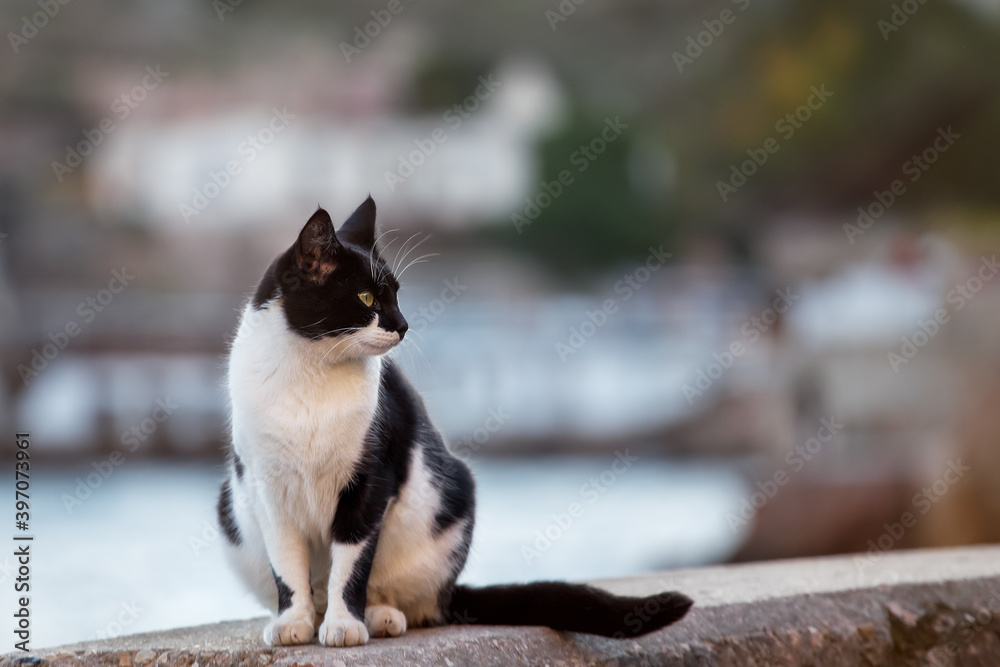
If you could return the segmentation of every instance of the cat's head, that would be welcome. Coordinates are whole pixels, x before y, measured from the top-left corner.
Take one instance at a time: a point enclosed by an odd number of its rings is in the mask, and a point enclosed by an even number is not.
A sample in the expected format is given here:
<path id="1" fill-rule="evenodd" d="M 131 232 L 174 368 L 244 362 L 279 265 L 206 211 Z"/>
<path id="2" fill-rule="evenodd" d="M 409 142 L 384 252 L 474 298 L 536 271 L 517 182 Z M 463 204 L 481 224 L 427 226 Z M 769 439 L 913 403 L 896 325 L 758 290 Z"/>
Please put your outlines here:
<path id="1" fill-rule="evenodd" d="M 401 342 L 408 326 L 397 304 L 398 282 L 376 247 L 375 229 L 376 209 L 374 201 L 369 196 L 336 232 L 328 213 L 320 207 L 307 221 L 294 244 L 273 263 L 262 281 L 253 302 L 253 308 L 281 307 L 290 330 L 309 341 L 316 343 L 316 348 L 332 350 L 331 360 L 384 354 Z"/>

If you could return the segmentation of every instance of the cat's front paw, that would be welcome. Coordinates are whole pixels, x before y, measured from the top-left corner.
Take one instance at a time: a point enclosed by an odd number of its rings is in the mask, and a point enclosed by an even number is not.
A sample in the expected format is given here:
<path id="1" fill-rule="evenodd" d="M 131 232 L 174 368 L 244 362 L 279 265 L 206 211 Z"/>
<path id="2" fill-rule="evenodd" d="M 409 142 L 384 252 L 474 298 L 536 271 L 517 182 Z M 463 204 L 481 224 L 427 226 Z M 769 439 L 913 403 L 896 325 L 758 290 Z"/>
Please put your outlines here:
<path id="1" fill-rule="evenodd" d="M 365 624 L 372 637 L 397 637 L 405 633 L 407 626 L 406 617 L 401 611 L 393 607 L 385 605 L 374 605 L 366 608 L 365 615 Z"/>
<path id="2" fill-rule="evenodd" d="M 320 627 L 318 637 L 320 643 L 326 646 L 345 647 L 364 645 L 368 642 L 369 634 L 364 623 L 352 617 L 346 618 L 326 618 Z"/>
<path id="3" fill-rule="evenodd" d="M 294 614 L 289 610 L 269 622 L 264 631 L 263 636 L 264 642 L 270 646 L 289 646 L 309 643 L 314 635 L 313 615 L 311 611 L 307 614 Z"/>

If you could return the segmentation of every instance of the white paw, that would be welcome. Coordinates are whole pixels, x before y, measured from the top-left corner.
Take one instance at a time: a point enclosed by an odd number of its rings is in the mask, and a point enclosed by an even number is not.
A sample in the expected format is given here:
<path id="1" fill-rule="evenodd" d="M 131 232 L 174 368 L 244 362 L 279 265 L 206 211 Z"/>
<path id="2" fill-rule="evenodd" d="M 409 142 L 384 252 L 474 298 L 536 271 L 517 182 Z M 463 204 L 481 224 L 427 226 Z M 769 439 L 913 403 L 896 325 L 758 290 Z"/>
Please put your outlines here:
<path id="1" fill-rule="evenodd" d="M 314 633 L 313 614 L 310 610 L 307 614 L 295 613 L 289 611 L 270 621 L 263 632 L 263 640 L 270 646 L 284 646 L 310 643 Z"/>
<path id="2" fill-rule="evenodd" d="M 405 615 L 400 611 L 390 606 L 382 605 L 375 605 L 366 608 L 365 615 L 365 626 L 372 637 L 397 637 L 405 633 L 407 626 Z"/>
<path id="3" fill-rule="evenodd" d="M 320 627 L 318 637 L 320 643 L 326 646 L 345 647 L 364 645 L 368 642 L 369 634 L 364 623 L 352 617 L 347 618 L 327 618 Z"/>

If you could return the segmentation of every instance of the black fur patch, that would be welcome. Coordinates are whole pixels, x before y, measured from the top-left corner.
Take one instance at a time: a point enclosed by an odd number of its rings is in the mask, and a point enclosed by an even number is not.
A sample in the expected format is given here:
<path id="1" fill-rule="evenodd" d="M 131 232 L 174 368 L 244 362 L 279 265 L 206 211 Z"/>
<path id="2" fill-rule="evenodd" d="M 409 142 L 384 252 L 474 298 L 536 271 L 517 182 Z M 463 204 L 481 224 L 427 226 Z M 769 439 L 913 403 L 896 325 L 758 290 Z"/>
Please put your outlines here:
<path id="1" fill-rule="evenodd" d="M 389 500 L 391 489 L 371 479 L 367 473 L 361 473 L 356 475 L 340 494 L 334 519 L 331 528 L 331 537 L 334 542 L 345 544 L 358 544 L 372 535 L 377 529 Z"/>
<path id="2" fill-rule="evenodd" d="M 407 479 L 411 456 L 418 424 L 427 419 L 419 398 L 392 362 L 386 359 L 382 367 L 379 401 L 372 427 L 366 436 L 365 453 L 357 465 L 350 483 L 341 493 L 331 528 L 332 541 L 349 544 L 358 544 L 377 530 L 389 501 L 397 495 Z"/>
<path id="3" fill-rule="evenodd" d="M 680 593 L 669 592 L 647 597 L 627 597 L 617 596 L 591 586 L 558 582 L 537 582 L 523 585 L 492 586 L 483 588 L 455 587 L 446 609 L 449 622 L 461 624 L 546 626 L 557 630 L 579 632 L 617 638 L 636 637 L 661 629 L 683 618 L 694 602 Z"/>
<path id="4" fill-rule="evenodd" d="M 442 489 L 441 505 L 438 513 L 435 518 L 435 528 L 436 534 L 440 534 L 462 519 L 471 519 L 474 513 L 474 497 L 475 487 L 471 473 L 465 465 L 453 459 L 447 459 L 446 472 L 448 479 Z"/>
<path id="5" fill-rule="evenodd" d="M 279 285 L 275 273 L 278 260 L 274 260 L 265 272 L 256 290 L 252 300 L 253 309 L 259 310 L 263 309 L 265 305 L 278 296 L 279 290 Z"/>
<path id="6" fill-rule="evenodd" d="M 353 616 L 360 620 L 364 620 L 364 613 L 366 605 L 368 579 L 370 574 L 377 543 L 377 535 L 372 535 L 356 561 L 350 578 L 344 588 L 343 597 L 346 606 Z"/>
<path id="7" fill-rule="evenodd" d="M 293 595 L 294 595 L 292 591 L 283 580 L 274 570 L 272 565 L 272 573 L 274 577 L 278 594 L 278 614 L 280 614 L 291 607 Z"/>
<path id="8" fill-rule="evenodd" d="M 217 505 L 217 511 L 219 524 L 228 541 L 235 546 L 241 545 L 242 541 L 241 535 L 233 513 L 232 492 L 230 485 L 230 479 L 227 478 L 221 487 L 219 499 Z"/>
<path id="9" fill-rule="evenodd" d="M 433 445 L 424 449 L 425 462 L 431 473 L 433 482 L 441 498 L 439 511 L 435 518 L 435 534 L 439 535 L 460 520 L 465 519 L 473 520 L 475 508 L 475 484 L 471 473 L 467 466 L 448 452 L 439 434 L 432 429 L 421 438 L 425 442 L 432 441 Z"/>
<path id="10" fill-rule="evenodd" d="M 242 461 L 238 456 L 234 454 L 234 467 L 237 479 L 242 480 L 245 470 L 244 465 Z"/>
<path id="11" fill-rule="evenodd" d="M 368 244 L 374 242 L 375 220 L 375 204 L 369 197 L 342 227 L 340 232 L 335 232 L 328 214 L 321 208 L 309 219 L 296 242 L 270 265 L 258 286 L 252 302 L 254 308 L 261 309 L 278 296 L 290 327 L 298 334 L 311 339 L 333 337 L 369 325 L 376 317 L 381 328 L 404 335 L 408 326 L 398 306 L 397 297 L 399 285 L 377 250 Z M 366 306 L 357 295 L 370 290 L 376 299 L 372 306 Z"/>

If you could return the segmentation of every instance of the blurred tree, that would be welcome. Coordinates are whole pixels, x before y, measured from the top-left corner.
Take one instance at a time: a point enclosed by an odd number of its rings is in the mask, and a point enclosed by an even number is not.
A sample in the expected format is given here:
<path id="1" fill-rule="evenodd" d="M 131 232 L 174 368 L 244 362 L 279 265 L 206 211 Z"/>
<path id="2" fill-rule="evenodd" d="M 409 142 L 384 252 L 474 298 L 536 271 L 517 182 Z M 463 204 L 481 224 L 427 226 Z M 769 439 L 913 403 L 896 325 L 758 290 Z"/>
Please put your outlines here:
<path id="1" fill-rule="evenodd" d="M 678 190 L 681 211 L 696 220 L 756 220 L 789 210 L 848 214 L 872 199 L 874 190 L 886 190 L 894 179 L 903 178 L 909 189 L 898 205 L 901 210 L 918 210 L 931 202 L 1000 205 L 990 167 L 1000 139 L 1000 109 L 996 95 L 1000 78 L 1000 28 L 964 3 L 907 3 L 919 9 L 896 30 L 889 30 L 896 4 L 821 0 L 811 3 L 781 3 L 746 10 L 747 27 L 734 23 L 719 49 L 709 50 L 684 73 L 686 94 L 663 100 L 660 121 L 684 165 Z M 716 183 L 728 179 L 733 165 L 748 160 L 747 150 L 760 148 L 768 137 L 775 138 L 781 146 L 738 192 L 723 203 Z M 950 127 L 963 138 L 913 186 L 902 170 L 905 163 L 931 145 L 940 128 Z M 774 125 L 806 101 L 811 87 L 825 85 L 834 95 L 788 138 Z"/>
<path id="2" fill-rule="evenodd" d="M 635 158 L 635 132 L 633 123 L 611 142 L 603 142 L 602 133 L 610 121 L 606 118 L 586 119 L 578 115 L 539 145 L 540 177 L 529 197 L 513 215 L 520 219 L 520 232 L 511 217 L 498 222 L 497 230 L 486 231 L 491 240 L 536 255 L 556 274 L 574 279 L 585 273 L 597 272 L 648 254 L 650 246 L 672 248 L 674 227 L 669 198 L 651 198 L 642 192 L 631 165 Z M 599 154 L 593 151 L 594 143 L 607 147 Z"/>
<path id="3" fill-rule="evenodd" d="M 518 34 L 523 48 L 541 51 L 556 65 L 578 104 L 576 120 L 541 148 L 544 178 L 550 179 L 564 166 L 567 154 L 592 131 L 579 118 L 621 113 L 633 123 L 629 135 L 660 137 L 673 153 L 677 175 L 666 201 L 651 206 L 630 189 L 625 144 L 616 147 L 541 215 L 526 233 L 518 238 L 507 220 L 500 221 L 517 247 L 549 256 L 559 242 L 574 233 L 574 256 L 565 258 L 568 265 L 579 267 L 617 261 L 625 255 L 641 253 L 650 240 L 711 229 L 726 230 L 736 243 L 745 229 L 787 213 L 828 215 L 837 221 L 851 219 L 896 179 L 903 179 L 907 192 L 897 199 L 893 212 L 914 221 L 932 208 L 972 208 L 1000 227 L 1000 197 L 992 167 L 1000 139 L 1000 26 L 996 15 L 968 0 L 918 3 L 823 0 L 807 3 L 779 0 L 713 5 L 682 1 L 668 5 L 633 0 L 613 5 L 584 5 L 553 31 L 529 22 Z M 737 18 L 680 72 L 673 56 L 726 8 Z M 733 167 L 751 158 L 746 151 L 760 149 L 770 137 L 780 147 L 724 202 L 718 184 L 729 179 Z M 931 146 L 941 128 L 951 128 L 961 138 L 915 182 L 903 169 L 907 162 Z M 834 93 L 806 122 L 777 124 L 808 101 L 813 86 Z M 478 40 L 458 39 L 448 44 L 465 54 L 503 48 L 496 33 L 483 26 Z"/>

